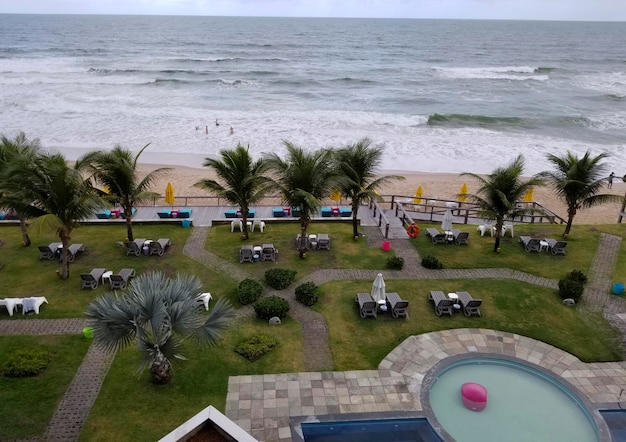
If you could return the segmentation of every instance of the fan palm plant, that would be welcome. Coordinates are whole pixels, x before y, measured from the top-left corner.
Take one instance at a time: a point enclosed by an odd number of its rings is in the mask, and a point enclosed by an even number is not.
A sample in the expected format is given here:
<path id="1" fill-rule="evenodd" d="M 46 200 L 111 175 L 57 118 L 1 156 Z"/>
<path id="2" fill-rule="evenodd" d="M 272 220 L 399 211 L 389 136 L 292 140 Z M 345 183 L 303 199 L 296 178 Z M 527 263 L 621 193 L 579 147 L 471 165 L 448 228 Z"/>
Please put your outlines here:
<path id="1" fill-rule="evenodd" d="M 113 352 L 136 343 L 144 359 L 139 371 L 149 368 L 154 384 L 164 384 L 169 382 L 172 376 L 172 362 L 176 359 L 186 359 L 180 352 L 185 342 L 191 339 L 204 344 L 213 345 L 218 342 L 221 331 L 227 326 L 228 320 L 234 316 L 234 310 L 224 298 L 220 298 L 205 317 L 203 307 L 197 302 L 196 297 L 201 290 L 201 281 L 195 276 L 180 274 L 173 278 L 168 278 L 159 272 L 149 272 L 141 275 L 132 281 L 127 290 L 120 294 L 109 292 L 96 299 L 89 305 L 86 314 L 92 326 L 95 344 L 106 350 Z"/>
<path id="2" fill-rule="evenodd" d="M 214 170 L 218 179 L 204 179 L 196 183 L 195 186 L 206 190 L 238 206 L 242 216 L 243 239 L 248 239 L 247 219 L 250 207 L 261 200 L 268 193 L 270 180 L 264 175 L 268 167 L 264 159 L 253 160 L 248 149 L 240 145 L 233 149 L 227 149 L 220 151 L 221 159 L 206 158 L 203 166 Z"/>
<path id="3" fill-rule="evenodd" d="M 307 248 L 307 229 L 312 217 L 321 207 L 323 198 L 329 195 L 331 191 L 338 183 L 338 175 L 337 170 L 333 165 L 333 152 L 327 148 L 311 152 L 306 152 L 301 148 L 285 140 L 287 152 L 284 160 L 276 151 L 267 156 L 270 167 L 276 176 L 274 185 L 281 195 L 286 204 L 300 210 L 300 243 L 298 247 L 300 257 L 304 259 Z"/>
<path id="4" fill-rule="evenodd" d="M 371 140 L 367 138 L 363 138 L 356 143 L 342 148 L 335 152 L 338 163 L 340 177 L 338 182 L 341 193 L 351 200 L 353 233 L 354 239 L 358 238 L 358 211 L 362 201 L 369 199 L 381 199 L 376 192 L 380 187 L 393 180 L 405 180 L 403 176 L 393 175 L 377 176 L 377 170 L 380 164 L 383 152 L 383 145 L 373 146 Z"/>
<path id="5" fill-rule="evenodd" d="M 9 139 L 4 136 L 0 136 L 0 180 L 2 176 L 1 172 L 11 160 L 20 157 L 28 159 L 36 155 L 40 149 L 40 143 L 39 139 L 28 140 L 24 132 L 20 132 L 14 139 Z M 19 220 L 23 246 L 31 246 L 31 241 L 28 234 L 26 218 L 23 214 L 17 213 Z M 10 206 L 8 195 L 0 193 L 0 207 L 9 210 L 15 210 L 15 208 Z M 6 179 L 11 179 L 11 176 L 6 176 Z"/>
<path id="6" fill-rule="evenodd" d="M 610 156 L 605 152 L 594 157 L 589 150 L 580 158 L 573 153 L 568 151 L 563 157 L 551 154 L 547 155 L 547 160 L 555 166 L 555 170 L 541 172 L 537 176 L 544 178 L 553 189 L 561 200 L 566 204 L 568 217 L 563 237 L 567 237 L 570 232 L 574 219 L 579 209 L 584 208 L 590 208 L 602 204 L 621 201 L 622 197 L 610 194 L 599 194 L 606 177 L 606 165 L 600 162 Z"/>
<path id="7" fill-rule="evenodd" d="M 107 188 L 106 200 L 119 204 L 123 210 L 125 219 L 128 241 L 134 241 L 132 223 L 133 210 L 137 204 L 148 201 L 159 196 L 158 193 L 150 191 L 150 186 L 160 177 L 172 168 L 158 168 L 148 173 L 143 179 L 139 180 L 137 169 L 139 158 L 149 144 L 147 144 L 135 155 L 129 150 L 117 145 L 110 151 L 98 151 L 87 155 L 82 161 L 91 166 L 96 180 Z"/>
<path id="8" fill-rule="evenodd" d="M 50 227 L 56 231 L 62 243 L 60 278 L 65 279 L 69 278 L 69 255 L 68 248 L 72 230 L 79 225 L 80 221 L 92 215 L 107 203 L 98 196 L 89 179 L 85 179 L 80 169 L 80 160 L 71 168 L 61 154 L 38 154 L 34 156 L 20 157 L 11 161 L 3 171 L 12 179 L 0 179 L 0 191 L 8 195 L 9 203 L 28 218 L 38 218 L 32 223 L 41 227 Z"/>
<path id="9" fill-rule="evenodd" d="M 543 181 L 537 176 L 524 181 L 522 178 L 524 167 L 523 155 L 519 155 L 508 166 L 498 168 L 486 177 L 471 173 L 463 173 L 462 175 L 470 176 L 478 181 L 479 187 L 476 194 L 467 194 L 469 199 L 480 207 L 480 216 L 489 219 L 495 219 L 495 235 L 494 252 L 498 252 L 505 218 L 513 218 L 523 216 L 534 210 L 515 204 L 521 201 L 526 192 L 534 186 L 543 185 Z"/>

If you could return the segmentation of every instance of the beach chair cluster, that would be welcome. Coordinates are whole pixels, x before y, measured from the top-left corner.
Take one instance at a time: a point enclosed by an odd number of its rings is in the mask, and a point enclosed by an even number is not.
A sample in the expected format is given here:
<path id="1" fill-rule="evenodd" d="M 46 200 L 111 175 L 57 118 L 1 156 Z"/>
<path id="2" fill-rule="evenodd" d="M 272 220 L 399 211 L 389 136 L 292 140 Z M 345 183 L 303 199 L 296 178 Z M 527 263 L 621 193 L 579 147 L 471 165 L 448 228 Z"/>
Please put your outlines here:
<path id="1" fill-rule="evenodd" d="M 436 315 L 439 316 L 446 314 L 453 316 L 454 313 L 463 311 L 464 315 L 468 317 L 474 315 L 481 316 L 480 307 L 482 303 L 482 300 L 473 298 L 468 292 L 463 291 L 454 293 L 449 293 L 447 297 L 442 291 L 429 291 L 429 300 L 433 301 Z"/>
<path id="2" fill-rule="evenodd" d="M 523 245 L 525 252 L 540 252 L 545 251 L 554 255 L 560 254 L 565 255 L 565 249 L 567 245 L 567 241 L 561 241 L 553 239 L 547 239 L 533 238 L 529 236 L 519 236 L 519 242 Z"/>
<path id="3" fill-rule="evenodd" d="M 242 218 L 242 214 L 240 210 L 234 209 L 228 209 L 224 211 L 225 217 L 226 218 Z M 254 209 L 249 209 L 247 218 L 254 218 L 256 213 Z"/>
<path id="4" fill-rule="evenodd" d="M 306 239 L 306 248 L 309 249 L 326 250 L 330 250 L 331 242 L 329 234 L 309 234 Z M 301 234 L 297 234 L 295 238 L 295 245 L 297 250 L 301 245 Z"/>
<path id="5" fill-rule="evenodd" d="M 141 256 L 142 254 L 147 255 L 155 255 L 162 256 L 165 254 L 166 248 L 170 246 L 171 242 L 169 238 L 160 238 L 156 241 L 143 238 L 139 238 L 126 244 L 126 254 L 129 255 Z"/>
<path id="6" fill-rule="evenodd" d="M 322 207 L 320 213 L 322 217 L 352 217 L 352 211 L 350 208 L 330 207 Z"/>
<path id="7" fill-rule="evenodd" d="M 157 212 L 158 217 L 162 219 L 176 218 L 180 218 L 185 219 L 190 218 L 192 212 L 192 208 L 184 208 L 180 209 L 173 210 L 163 209 Z"/>
<path id="8" fill-rule="evenodd" d="M 0 220 L 18 220 L 20 219 L 17 213 L 18 212 L 10 211 L 0 211 Z"/>
<path id="9" fill-rule="evenodd" d="M 97 213 L 96 212 L 96 217 L 103 220 L 110 219 L 125 219 L 125 214 L 121 208 L 115 208 L 110 210 L 104 209 Z M 136 208 L 133 208 L 131 218 L 136 214 L 137 210 Z"/>
<path id="10" fill-rule="evenodd" d="M 135 277 L 135 270 L 127 268 L 121 269 L 119 273 L 113 273 L 112 271 L 108 271 L 104 268 L 94 268 L 88 273 L 81 273 L 81 289 L 97 289 L 99 285 L 108 282 L 112 290 L 118 289 L 122 290 L 126 288 L 130 278 Z"/>
<path id="11" fill-rule="evenodd" d="M 61 259 L 63 246 L 61 242 L 53 242 L 48 245 L 44 245 L 38 246 L 40 260 L 52 260 L 56 258 Z M 85 246 L 82 244 L 73 244 L 68 247 L 68 261 L 73 262 L 80 251 L 81 252 L 85 251 Z"/>
<path id="12" fill-rule="evenodd" d="M 36 314 L 40 314 L 40 309 L 43 304 L 48 302 L 45 297 L 27 297 L 25 298 L 8 298 L 0 299 L 0 306 L 4 306 L 7 310 L 9 316 L 13 316 L 14 312 L 17 311 L 18 307 L 22 309 L 22 314 L 26 314 L 31 312 Z"/>
<path id="13" fill-rule="evenodd" d="M 408 320 L 408 308 L 409 302 L 402 299 L 396 292 L 386 293 L 386 299 L 380 306 L 369 293 L 357 293 L 355 296 L 355 302 L 358 304 L 359 314 L 362 319 L 369 317 L 376 318 L 379 310 L 382 312 L 390 311 L 393 318 L 405 317 Z M 386 306 L 383 310 L 382 306 Z"/>

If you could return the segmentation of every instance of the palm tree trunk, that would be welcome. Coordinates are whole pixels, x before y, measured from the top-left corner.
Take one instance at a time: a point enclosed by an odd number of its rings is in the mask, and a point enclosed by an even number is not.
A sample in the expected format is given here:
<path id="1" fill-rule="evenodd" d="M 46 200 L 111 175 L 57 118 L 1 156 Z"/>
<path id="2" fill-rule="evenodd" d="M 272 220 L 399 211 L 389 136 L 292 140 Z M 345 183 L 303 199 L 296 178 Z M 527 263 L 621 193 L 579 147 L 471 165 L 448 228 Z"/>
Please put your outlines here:
<path id="1" fill-rule="evenodd" d="M 307 231 L 308 223 L 305 218 L 301 218 L 301 231 L 300 244 L 298 248 L 299 252 L 299 258 L 304 259 L 306 254 L 307 248 Z"/>
<path id="2" fill-rule="evenodd" d="M 27 227 L 28 227 L 26 222 L 20 215 L 20 227 L 22 238 L 23 246 L 27 247 L 31 245 L 31 241 L 27 231 Z"/>
<path id="3" fill-rule="evenodd" d="M 577 212 L 576 208 L 572 208 L 568 209 L 568 219 L 565 230 L 563 234 L 564 239 L 565 238 L 569 235 L 573 222 L 573 220 Z"/>
<path id="4" fill-rule="evenodd" d="M 496 221 L 495 230 L 495 235 L 494 252 L 499 252 L 501 236 L 502 234 L 503 220 L 498 220 Z"/>
<path id="5" fill-rule="evenodd" d="M 59 275 L 62 280 L 68 279 L 70 275 L 69 270 L 69 249 L 68 251 L 70 238 L 66 232 L 62 231 L 59 234 L 63 246 L 61 252 L 61 266 Z"/>
<path id="6" fill-rule="evenodd" d="M 355 200 L 353 200 L 352 205 L 352 217 L 353 233 L 353 237 L 355 240 L 358 239 L 359 235 L 358 228 L 358 210 L 360 202 Z"/>
<path id="7" fill-rule="evenodd" d="M 159 350 L 158 349 L 150 368 L 150 372 L 152 376 L 152 383 L 159 385 L 167 384 L 171 379 L 172 375 L 171 368 L 171 364 L 167 358 Z"/>
<path id="8" fill-rule="evenodd" d="M 245 240 L 249 239 L 249 234 L 247 225 L 248 215 L 248 207 L 241 207 L 242 219 L 242 239 Z"/>

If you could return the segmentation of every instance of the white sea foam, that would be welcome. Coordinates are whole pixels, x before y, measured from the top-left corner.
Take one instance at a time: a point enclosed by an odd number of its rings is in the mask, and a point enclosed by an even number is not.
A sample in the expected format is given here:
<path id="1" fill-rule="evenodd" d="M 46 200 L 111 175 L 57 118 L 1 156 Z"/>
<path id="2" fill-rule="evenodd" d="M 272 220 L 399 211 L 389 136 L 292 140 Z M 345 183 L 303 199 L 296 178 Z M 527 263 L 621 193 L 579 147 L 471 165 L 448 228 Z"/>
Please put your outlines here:
<path id="1" fill-rule="evenodd" d="M 434 68 L 442 77 L 453 79 L 477 79 L 500 80 L 526 81 L 530 80 L 539 81 L 545 81 L 549 80 L 549 75 L 530 75 L 536 73 L 536 68 L 525 66 L 514 66 L 512 67 L 462 67 L 446 68 L 438 67 Z"/>
<path id="2" fill-rule="evenodd" d="M 576 76 L 573 80 L 573 83 L 582 88 L 592 90 L 622 98 L 626 97 L 626 72 L 608 72 L 606 73 L 599 73 L 580 75 Z"/>

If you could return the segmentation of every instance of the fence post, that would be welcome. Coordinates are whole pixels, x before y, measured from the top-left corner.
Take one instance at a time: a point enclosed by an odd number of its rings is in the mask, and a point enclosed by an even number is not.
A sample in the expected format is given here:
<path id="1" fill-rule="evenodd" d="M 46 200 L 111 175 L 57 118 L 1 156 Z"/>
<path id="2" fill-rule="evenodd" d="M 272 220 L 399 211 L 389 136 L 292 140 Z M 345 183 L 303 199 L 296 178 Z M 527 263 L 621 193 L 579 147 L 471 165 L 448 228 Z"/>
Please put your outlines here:
<path id="1" fill-rule="evenodd" d="M 385 234 L 385 238 L 388 238 L 389 228 L 389 223 L 386 223 Z"/>

